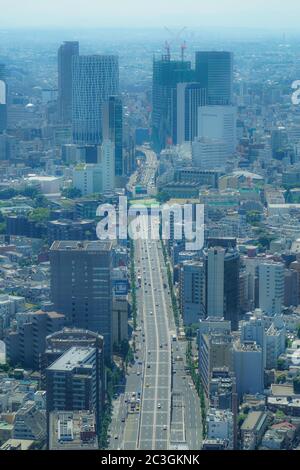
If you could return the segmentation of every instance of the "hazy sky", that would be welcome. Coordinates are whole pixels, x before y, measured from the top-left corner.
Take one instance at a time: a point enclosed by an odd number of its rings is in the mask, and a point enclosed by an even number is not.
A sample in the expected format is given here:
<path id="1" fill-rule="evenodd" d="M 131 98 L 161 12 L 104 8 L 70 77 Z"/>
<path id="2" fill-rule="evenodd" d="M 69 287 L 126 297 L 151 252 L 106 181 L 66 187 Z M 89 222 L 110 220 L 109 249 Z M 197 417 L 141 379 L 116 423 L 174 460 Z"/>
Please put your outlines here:
<path id="1" fill-rule="evenodd" d="M 111 27 L 180 26 L 201 27 L 205 26 L 264 28 L 286 30 L 299 28 L 300 12 L 300 0 L 0 0 L 0 27 L 48 27 L 79 27 Z"/>

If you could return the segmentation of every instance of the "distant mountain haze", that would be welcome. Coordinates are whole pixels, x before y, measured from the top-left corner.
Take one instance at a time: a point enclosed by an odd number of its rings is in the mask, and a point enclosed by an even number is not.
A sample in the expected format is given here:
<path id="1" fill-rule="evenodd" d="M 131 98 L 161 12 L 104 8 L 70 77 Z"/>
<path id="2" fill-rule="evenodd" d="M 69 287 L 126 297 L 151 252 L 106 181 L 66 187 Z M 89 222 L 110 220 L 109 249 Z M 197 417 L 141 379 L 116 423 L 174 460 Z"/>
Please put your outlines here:
<path id="1" fill-rule="evenodd" d="M 161 27 L 165 26 L 173 27 L 182 25 L 195 28 L 203 26 L 212 27 L 220 27 L 265 28 L 286 30 L 299 28 L 300 3 L 296 0 L 268 0 L 267 4 L 259 0 L 251 0 L 251 2 L 242 2 L 238 0 L 176 0 L 111 0 L 107 2 L 102 0 L 9 0 L 0 0 L 0 28 L 23 27 L 88 27 Z"/>

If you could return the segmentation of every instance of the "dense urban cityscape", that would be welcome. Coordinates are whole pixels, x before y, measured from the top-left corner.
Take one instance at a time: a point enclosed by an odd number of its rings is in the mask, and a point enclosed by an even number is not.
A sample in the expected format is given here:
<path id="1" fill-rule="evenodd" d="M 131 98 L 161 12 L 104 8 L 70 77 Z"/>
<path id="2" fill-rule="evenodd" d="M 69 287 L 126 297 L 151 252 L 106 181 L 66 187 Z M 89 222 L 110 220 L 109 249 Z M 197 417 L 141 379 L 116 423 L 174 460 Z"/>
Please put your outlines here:
<path id="1" fill-rule="evenodd" d="M 182 27 L 169 29 L 166 17 L 166 28 L 51 30 L 0 29 L 0 450 L 56 450 L 159 451 L 300 450 L 300 35 L 283 31 L 235 33 Z"/>

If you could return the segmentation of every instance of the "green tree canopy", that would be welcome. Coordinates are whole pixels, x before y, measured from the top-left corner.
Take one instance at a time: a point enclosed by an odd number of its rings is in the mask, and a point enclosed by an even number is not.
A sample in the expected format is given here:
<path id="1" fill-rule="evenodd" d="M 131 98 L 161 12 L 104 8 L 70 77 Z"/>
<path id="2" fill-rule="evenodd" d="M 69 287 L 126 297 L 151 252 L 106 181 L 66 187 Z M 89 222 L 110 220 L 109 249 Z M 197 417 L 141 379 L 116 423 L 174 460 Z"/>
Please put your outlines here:
<path id="1" fill-rule="evenodd" d="M 70 199 L 74 199 L 82 197 L 82 195 L 81 191 L 77 188 L 73 187 L 71 187 L 63 189 L 62 194 L 62 196 L 67 198 Z"/>

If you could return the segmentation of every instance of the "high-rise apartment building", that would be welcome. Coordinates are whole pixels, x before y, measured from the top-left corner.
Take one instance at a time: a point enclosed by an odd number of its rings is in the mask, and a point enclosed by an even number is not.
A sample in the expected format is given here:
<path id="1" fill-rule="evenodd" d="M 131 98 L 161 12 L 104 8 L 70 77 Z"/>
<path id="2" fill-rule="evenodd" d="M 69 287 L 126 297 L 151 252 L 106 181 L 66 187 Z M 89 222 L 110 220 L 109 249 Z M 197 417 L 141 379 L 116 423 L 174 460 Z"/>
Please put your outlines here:
<path id="1" fill-rule="evenodd" d="M 106 357 L 110 358 L 112 346 L 111 340 L 112 334 L 112 293 L 111 278 L 112 256 L 112 244 L 108 242 L 96 241 L 87 242 L 65 241 L 55 241 L 52 246 L 50 252 L 51 274 L 51 297 L 57 311 L 65 314 L 69 325 L 98 333 L 104 337 L 104 349 Z"/>
<path id="2" fill-rule="evenodd" d="M 123 176 L 123 112 L 122 101 L 120 97 L 114 96 L 110 96 L 103 106 L 103 141 L 111 141 L 114 145 L 115 176 Z"/>
<path id="3" fill-rule="evenodd" d="M 207 90 L 207 102 L 211 105 L 231 105 L 233 100 L 233 55 L 231 52 L 215 51 L 200 51 L 196 53 L 196 79 L 201 85 L 201 86 Z"/>
<path id="4" fill-rule="evenodd" d="M 51 365 L 46 370 L 47 411 L 48 418 L 50 413 L 54 411 L 88 410 L 96 413 L 96 418 L 97 426 L 99 423 L 101 398 L 100 397 L 100 391 L 99 382 L 100 384 L 99 370 L 97 366 L 97 353 L 95 348 L 91 347 L 73 347 L 68 350 Z"/>
<path id="5" fill-rule="evenodd" d="M 199 353 L 199 368 L 202 384 L 207 397 L 210 393 L 210 385 L 213 369 L 225 367 L 231 371 L 233 370 L 232 347 L 232 339 L 229 334 L 217 333 L 210 333 L 206 334 L 202 334 Z"/>
<path id="6" fill-rule="evenodd" d="M 59 47 L 58 52 L 58 112 L 60 121 L 65 124 L 70 124 L 72 119 L 72 84 L 73 80 L 72 73 L 72 65 L 73 57 L 79 55 L 79 43 L 74 41 L 66 41 Z"/>
<path id="7" fill-rule="evenodd" d="M 183 319 L 185 325 L 197 324 L 200 318 L 204 318 L 205 314 L 205 268 L 203 262 L 199 261 L 184 261 L 180 270 L 180 302 Z"/>
<path id="8" fill-rule="evenodd" d="M 242 321 L 240 324 L 240 337 L 241 343 L 255 342 L 261 347 L 263 355 L 263 363 L 266 368 L 266 322 L 262 315 L 261 311 L 259 315 L 258 312 L 246 321 Z"/>
<path id="9" fill-rule="evenodd" d="M 259 308 L 268 315 L 276 315 L 281 313 L 284 302 L 284 267 L 283 263 L 266 262 L 259 264 Z"/>
<path id="10" fill-rule="evenodd" d="M 87 330 L 83 330 L 75 328 L 63 328 L 63 329 L 54 333 L 49 335 L 46 339 L 46 345 L 44 353 L 41 358 L 41 365 L 42 379 L 44 382 L 46 369 L 63 355 L 68 350 L 73 347 L 85 347 L 94 348 L 96 351 L 96 361 L 97 373 L 99 376 L 99 385 L 100 409 L 104 405 L 105 393 L 105 378 L 103 346 L 104 347 L 103 337 L 96 333 Z"/>
<path id="11" fill-rule="evenodd" d="M 118 95 L 119 89 L 119 74 L 118 57 L 113 55 L 92 55 L 88 56 L 77 56 L 73 58 L 72 77 L 73 75 L 72 110 L 73 142 L 82 145 L 92 144 L 96 145 L 101 143 L 102 139 L 102 129 L 103 107 L 104 102 L 111 96 Z"/>
<path id="12" fill-rule="evenodd" d="M 26 313 L 26 318 L 18 327 L 17 331 L 13 331 L 8 334 L 6 338 L 7 357 L 11 365 L 20 365 L 25 368 L 31 369 L 36 371 L 40 371 L 41 361 L 41 355 L 44 353 L 46 345 L 46 336 L 63 328 L 65 321 L 64 315 L 53 312 L 36 311 L 36 312 Z"/>

